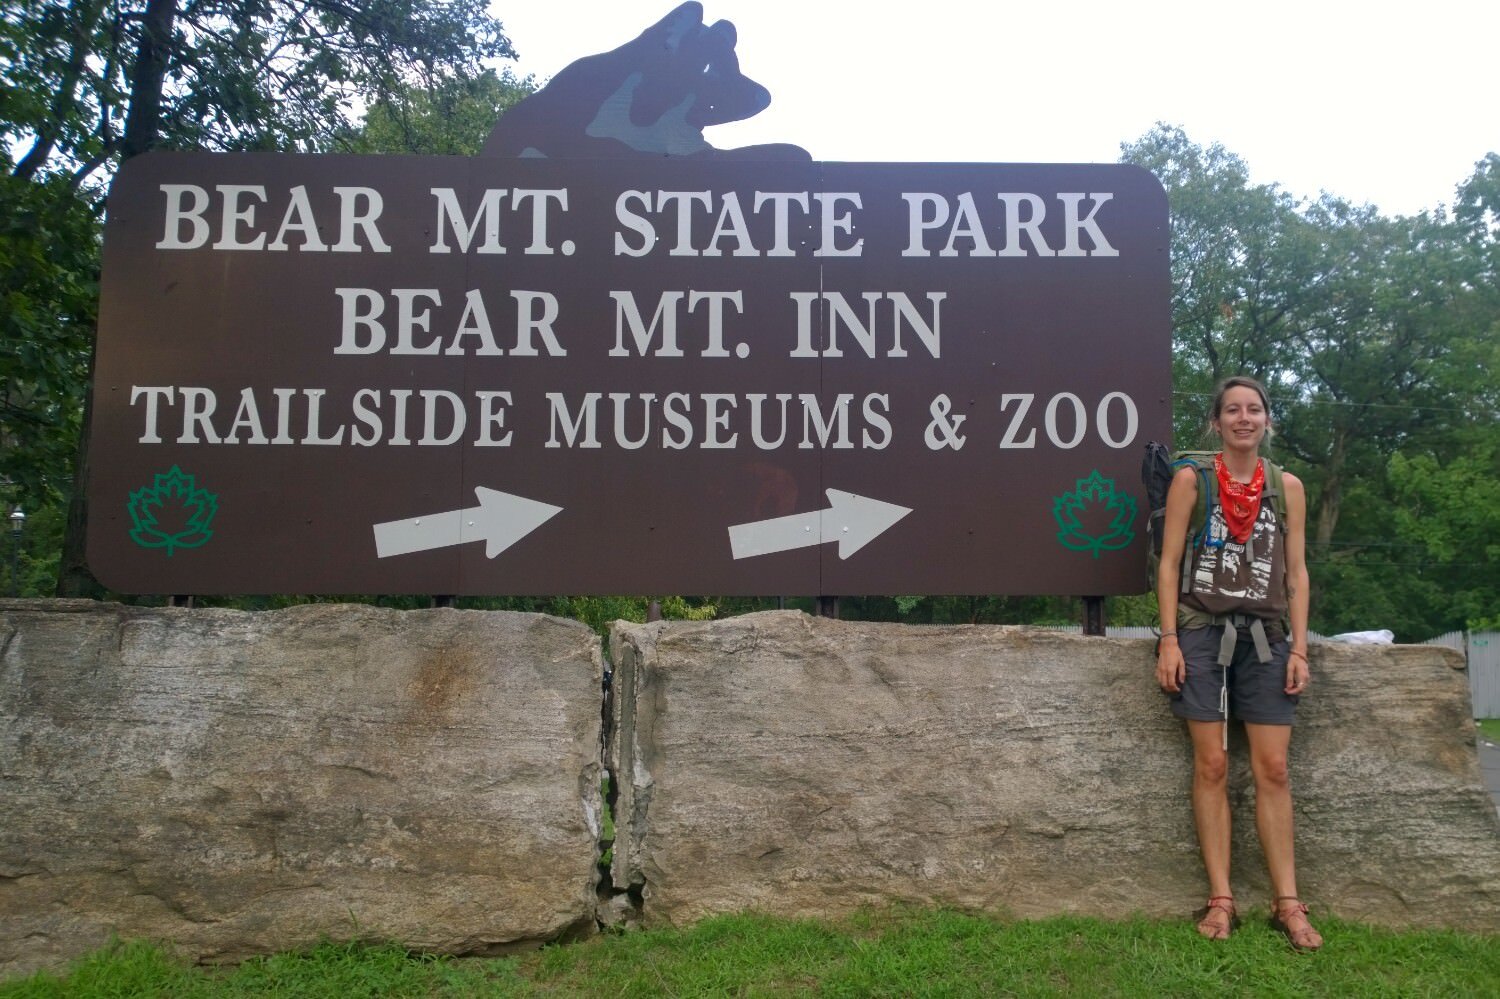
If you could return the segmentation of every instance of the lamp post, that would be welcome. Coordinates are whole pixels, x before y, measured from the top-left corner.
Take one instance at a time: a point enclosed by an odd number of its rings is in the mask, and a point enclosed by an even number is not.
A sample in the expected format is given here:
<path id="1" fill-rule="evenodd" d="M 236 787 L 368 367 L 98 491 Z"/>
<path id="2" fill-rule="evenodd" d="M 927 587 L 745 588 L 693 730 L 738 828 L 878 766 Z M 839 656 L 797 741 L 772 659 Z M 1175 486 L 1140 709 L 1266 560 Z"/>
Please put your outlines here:
<path id="1" fill-rule="evenodd" d="M 19 552 L 23 529 L 26 515 L 18 505 L 12 511 L 9 516 L 12 540 L 11 563 L 11 578 L 10 595 L 14 597 L 18 596 L 19 564 Z"/>

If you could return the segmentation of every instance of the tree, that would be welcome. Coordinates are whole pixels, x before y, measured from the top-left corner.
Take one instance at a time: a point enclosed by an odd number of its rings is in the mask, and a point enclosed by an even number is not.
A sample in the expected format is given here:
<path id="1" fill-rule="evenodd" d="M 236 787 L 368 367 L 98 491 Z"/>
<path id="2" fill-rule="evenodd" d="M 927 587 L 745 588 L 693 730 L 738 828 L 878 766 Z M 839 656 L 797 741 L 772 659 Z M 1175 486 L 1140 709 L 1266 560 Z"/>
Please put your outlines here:
<path id="1" fill-rule="evenodd" d="M 1287 361 L 1291 298 L 1295 293 L 1295 280 L 1281 261 L 1299 226 L 1295 199 L 1274 185 L 1251 185 L 1246 163 L 1217 143 L 1206 148 L 1193 143 L 1181 129 L 1160 124 L 1136 142 L 1122 145 L 1122 160 L 1149 169 L 1166 187 L 1170 205 L 1174 378 L 1178 401 L 1174 421 L 1177 440 L 1196 443 L 1207 428 L 1203 413 L 1214 385 L 1229 374 L 1249 374 L 1274 387 Z"/>
<path id="2" fill-rule="evenodd" d="M 67 487 L 81 418 L 88 353 L 97 305 L 97 221 L 91 208 L 77 199 L 63 178 L 32 181 L 0 176 L 0 481 L 8 485 L 10 506 L 19 503 L 31 510 L 60 498 Z"/>
<path id="3" fill-rule="evenodd" d="M 533 78 L 518 79 L 507 71 L 501 75 L 489 70 L 476 77 L 456 77 L 429 88 L 403 93 L 398 100 L 379 100 L 368 109 L 361 128 L 338 141 L 341 149 L 357 153 L 411 153 L 476 156 L 499 116 L 536 90 Z"/>
<path id="4" fill-rule="evenodd" d="M 1389 474 L 1395 506 L 1395 535 L 1414 574 L 1431 581 L 1436 597 L 1427 608 L 1431 626 L 1445 630 L 1482 626 L 1500 618 L 1500 442 L 1492 438 L 1444 464 L 1427 453 L 1410 458 L 1397 454 L 1391 458 Z"/>
<path id="5" fill-rule="evenodd" d="M 6 7 L 0 27 L 0 135 L 16 159 L 7 162 L 12 183 L 62 186 L 79 203 L 58 216 L 77 224 L 82 211 L 94 226 L 69 225 L 72 242 L 60 258 L 74 261 L 72 285 L 88 280 L 95 266 L 104 185 L 118 163 L 154 148 L 324 151 L 352 133 L 361 106 L 383 105 L 399 118 L 411 102 L 483 75 L 481 61 L 514 54 L 483 0 L 378 0 L 356 5 L 338 0 L 147 0 L 143 3 L 84 0 L 74 3 L 24 2 Z M 6 442 L 21 440 L 21 427 L 47 418 L 34 408 L 86 400 L 71 486 L 72 501 L 58 586 L 63 596 L 98 593 L 83 558 L 88 464 L 86 383 L 90 354 L 69 340 L 63 363 L 69 383 L 61 386 L 53 361 L 7 341 L 5 394 Z M 6 245 L 0 287 L 20 302 L 46 303 L 48 274 L 34 261 L 55 251 L 42 229 L 29 247 L 19 238 Z M 11 186 L 3 196 L 30 204 L 37 193 Z M 61 312 L 68 336 L 77 334 L 77 318 Z M 25 477 L 11 477 L 12 492 Z"/>
<path id="6" fill-rule="evenodd" d="M 499 23 L 487 15 L 484 0 L 376 0 L 358 5 L 331 0 L 149 0 L 142 4 L 87 0 L 73 4 L 23 2 L 5 15 L 2 39 L 8 59 L 2 74 L 9 96 L 1 107 L 0 128 L 8 141 L 26 149 L 13 170 L 22 179 L 62 171 L 79 187 L 98 171 L 151 148 L 323 150 L 352 129 L 364 104 L 393 103 L 482 73 L 482 60 L 514 55 Z"/>

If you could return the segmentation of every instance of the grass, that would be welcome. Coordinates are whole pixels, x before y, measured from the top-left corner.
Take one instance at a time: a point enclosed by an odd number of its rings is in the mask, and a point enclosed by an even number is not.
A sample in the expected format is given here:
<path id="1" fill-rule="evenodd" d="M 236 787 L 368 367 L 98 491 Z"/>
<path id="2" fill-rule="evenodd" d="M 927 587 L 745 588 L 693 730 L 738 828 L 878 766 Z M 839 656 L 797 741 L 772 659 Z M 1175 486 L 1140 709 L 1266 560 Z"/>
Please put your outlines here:
<path id="1" fill-rule="evenodd" d="M 609 935 L 502 959 L 452 959 L 413 955 L 392 946 L 326 943 L 308 952 L 252 960 L 233 968 L 192 968 L 150 944 L 123 943 L 94 954 L 60 977 L 45 973 L 0 984 L 0 997 L 174 997 L 526 996 L 1029 996 L 1494 996 L 1500 993 L 1500 938 L 1445 931 L 1394 932 L 1326 918 L 1318 921 L 1328 943 L 1317 955 L 1294 955 L 1261 918 L 1249 918 L 1228 943 L 1199 940 L 1186 920 L 1107 922 L 1082 918 L 1018 921 L 937 910 L 869 912 L 837 923 L 743 915 L 716 917 L 685 930 L 661 929 Z"/>
<path id="2" fill-rule="evenodd" d="M 1476 724 L 1482 737 L 1495 744 L 1500 744 L 1500 719 L 1493 718 L 1476 720 Z"/>

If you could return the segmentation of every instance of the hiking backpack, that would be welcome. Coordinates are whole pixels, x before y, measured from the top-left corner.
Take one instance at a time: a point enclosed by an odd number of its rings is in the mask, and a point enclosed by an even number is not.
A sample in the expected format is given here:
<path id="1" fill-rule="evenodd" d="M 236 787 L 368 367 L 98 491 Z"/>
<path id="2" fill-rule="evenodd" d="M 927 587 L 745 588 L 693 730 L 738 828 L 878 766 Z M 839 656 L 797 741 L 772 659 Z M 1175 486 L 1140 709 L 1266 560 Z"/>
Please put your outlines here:
<path id="1" fill-rule="evenodd" d="M 1141 475 L 1150 512 L 1147 525 L 1147 581 L 1151 592 L 1155 594 L 1161 558 L 1167 492 L 1173 477 L 1182 467 L 1193 467 L 1198 477 L 1198 502 L 1190 516 L 1180 575 L 1180 592 L 1188 593 L 1199 552 L 1207 548 L 1222 547 L 1225 541 L 1211 539 L 1211 511 L 1218 502 L 1218 481 L 1213 462 L 1216 451 L 1184 451 L 1173 454 L 1165 445 L 1153 440 L 1147 444 Z M 1279 465 L 1264 458 L 1265 483 L 1261 497 L 1271 500 L 1278 531 L 1284 541 L 1285 535 L 1286 503 L 1283 486 L 1283 472 Z"/>

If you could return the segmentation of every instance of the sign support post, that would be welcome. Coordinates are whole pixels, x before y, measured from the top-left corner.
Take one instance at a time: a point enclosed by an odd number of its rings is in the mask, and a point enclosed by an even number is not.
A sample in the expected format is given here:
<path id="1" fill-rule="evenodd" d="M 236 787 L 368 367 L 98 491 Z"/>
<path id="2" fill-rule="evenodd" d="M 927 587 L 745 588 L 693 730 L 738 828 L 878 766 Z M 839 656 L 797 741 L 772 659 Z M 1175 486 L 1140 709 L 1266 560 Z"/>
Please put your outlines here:
<path id="1" fill-rule="evenodd" d="M 1105 606 L 1104 596 L 1084 596 L 1083 601 L 1083 632 L 1085 636 L 1105 637 L 1106 633 Z"/>

